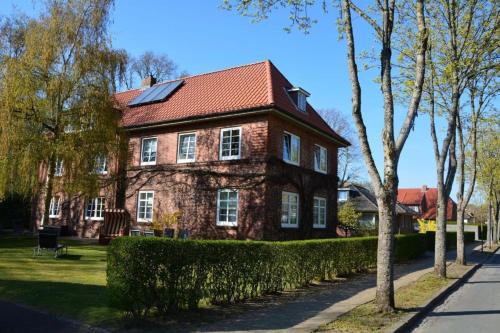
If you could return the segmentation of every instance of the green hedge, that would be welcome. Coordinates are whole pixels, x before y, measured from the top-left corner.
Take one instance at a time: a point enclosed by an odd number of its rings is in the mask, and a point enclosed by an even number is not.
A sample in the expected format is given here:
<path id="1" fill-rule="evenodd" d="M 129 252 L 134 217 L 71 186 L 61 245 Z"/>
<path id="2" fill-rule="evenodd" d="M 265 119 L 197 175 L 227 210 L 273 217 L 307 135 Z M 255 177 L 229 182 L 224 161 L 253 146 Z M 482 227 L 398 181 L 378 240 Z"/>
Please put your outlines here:
<path id="1" fill-rule="evenodd" d="M 314 280 L 330 279 L 334 277 L 368 269 L 376 264 L 377 237 L 372 237 L 276 242 L 252 241 L 211 241 L 193 240 L 183 241 L 159 238 L 121 237 L 112 241 L 108 249 L 107 286 L 113 305 L 138 317 L 153 309 L 164 312 L 181 308 L 196 308 L 202 300 L 213 304 L 236 302 L 266 294 L 273 293 L 306 285 Z M 420 234 L 396 236 L 396 261 L 404 261 L 418 257 L 426 250 L 424 236 Z"/>
<path id="2" fill-rule="evenodd" d="M 436 250 L 435 249 L 435 232 L 433 231 L 427 231 L 425 235 L 426 235 L 426 246 L 427 250 L 432 251 Z M 446 235 L 446 250 L 456 248 L 456 232 L 447 232 Z M 475 233 L 473 232 L 467 231 L 465 232 L 464 233 L 464 241 L 466 244 L 469 243 L 474 242 L 475 238 Z"/>

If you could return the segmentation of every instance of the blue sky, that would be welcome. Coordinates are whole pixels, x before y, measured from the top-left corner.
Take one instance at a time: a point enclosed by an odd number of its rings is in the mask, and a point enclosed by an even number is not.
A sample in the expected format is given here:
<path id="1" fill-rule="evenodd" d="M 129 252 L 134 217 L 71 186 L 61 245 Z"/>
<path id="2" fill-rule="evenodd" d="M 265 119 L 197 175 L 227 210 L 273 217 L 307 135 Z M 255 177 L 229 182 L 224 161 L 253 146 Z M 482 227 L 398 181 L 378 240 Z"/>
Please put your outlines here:
<path id="1" fill-rule="evenodd" d="M 297 31 L 287 33 L 282 29 L 289 24 L 286 11 L 276 11 L 268 20 L 258 23 L 251 23 L 251 18 L 239 16 L 236 12 L 228 12 L 219 7 L 222 1 L 212 0 L 185 0 L 181 1 L 167 0 L 116 0 L 111 29 L 113 45 L 117 48 L 124 48 L 134 55 L 150 50 L 156 53 L 167 53 L 182 69 L 194 74 L 270 59 L 292 83 L 302 87 L 311 93 L 309 101 L 316 109 L 334 108 L 351 117 L 351 90 L 347 70 L 345 42 L 339 39 L 335 22 L 336 17 L 334 11 L 328 14 L 316 13 L 319 21 L 307 36 Z M 435 187 L 435 168 L 427 114 L 419 116 L 403 151 L 399 165 L 400 187 L 419 187 L 423 184 Z M 383 125 L 382 102 L 379 85 L 373 82 L 377 74 L 376 70 L 361 73 L 363 94 L 362 103 L 364 116 L 373 153 L 380 169 L 383 159 L 381 141 L 381 130 Z M 7 16 L 14 11 L 14 6 L 19 10 L 33 16 L 40 7 L 33 4 L 31 0 L 18 1 L 12 0 L 1 0 L 0 12 Z M 360 19 L 354 18 L 356 38 L 359 43 L 358 51 L 374 47 L 372 33 Z M 405 109 L 400 108 L 396 115 L 397 127 L 401 123 Z M 399 126 L 394 132 L 399 133 Z"/>

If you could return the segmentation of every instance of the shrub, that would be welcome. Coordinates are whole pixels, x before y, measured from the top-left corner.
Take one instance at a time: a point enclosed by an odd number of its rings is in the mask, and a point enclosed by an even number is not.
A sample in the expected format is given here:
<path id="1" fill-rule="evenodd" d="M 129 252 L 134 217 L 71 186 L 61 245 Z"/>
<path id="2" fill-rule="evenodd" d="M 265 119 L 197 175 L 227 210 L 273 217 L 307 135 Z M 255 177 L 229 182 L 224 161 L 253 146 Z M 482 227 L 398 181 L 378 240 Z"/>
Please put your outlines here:
<path id="1" fill-rule="evenodd" d="M 435 231 L 427 231 L 425 235 L 426 237 L 426 244 L 427 250 L 432 251 L 436 250 L 435 249 Z M 456 248 L 456 232 L 447 232 L 446 235 L 446 250 Z M 465 244 L 473 242 L 475 239 L 475 233 L 473 232 L 464 232 L 464 240 Z"/>
<path id="2" fill-rule="evenodd" d="M 183 308 L 196 308 L 202 299 L 213 304 L 235 302 L 306 285 L 314 280 L 323 280 L 374 267 L 376 263 L 377 237 L 276 242 L 252 241 L 213 241 L 193 240 L 183 241 L 159 238 L 121 237 L 112 241 L 108 249 L 107 284 L 112 304 L 136 317 L 144 316 L 151 308 L 163 312 Z M 398 262 L 415 258 L 425 252 L 425 240 L 422 234 L 396 236 L 396 246 L 395 257 Z"/>

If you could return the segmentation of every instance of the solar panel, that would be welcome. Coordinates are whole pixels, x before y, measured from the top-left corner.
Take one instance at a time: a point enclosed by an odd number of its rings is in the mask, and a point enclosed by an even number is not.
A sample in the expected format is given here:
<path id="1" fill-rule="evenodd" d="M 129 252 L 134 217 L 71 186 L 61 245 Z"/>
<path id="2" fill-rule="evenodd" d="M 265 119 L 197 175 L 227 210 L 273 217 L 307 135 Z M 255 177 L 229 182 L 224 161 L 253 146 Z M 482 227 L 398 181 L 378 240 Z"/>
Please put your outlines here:
<path id="1" fill-rule="evenodd" d="M 151 87 L 142 92 L 141 94 L 128 103 L 128 106 L 135 106 L 157 102 L 163 101 L 173 93 L 185 80 L 178 80 L 171 82 L 162 84 L 158 84 Z"/>

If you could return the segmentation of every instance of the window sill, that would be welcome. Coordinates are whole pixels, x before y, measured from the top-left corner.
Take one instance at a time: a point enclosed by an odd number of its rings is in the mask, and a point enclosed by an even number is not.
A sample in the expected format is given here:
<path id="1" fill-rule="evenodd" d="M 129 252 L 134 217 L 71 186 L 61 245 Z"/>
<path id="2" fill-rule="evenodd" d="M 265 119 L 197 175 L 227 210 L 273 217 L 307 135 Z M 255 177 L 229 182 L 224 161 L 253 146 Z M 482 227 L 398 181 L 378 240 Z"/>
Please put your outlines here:
<path id="1" fill-rule="evenodd" d="M 296 166 L 300 166 L 300 163 L 299 162 L 295 162 L 290 160 L 283 159 L 284 162 L 288 164 Z"/>
<path id="2" fill-rule="evenodd" d="M 87 220 L 96 221 L 104 221 L 104 218 L 88 217 L 84 218 Z"/>
<path id="3" fill-rule="evenodd" d="M 237 222 L 217 222 L 216 225 L 218 227 L 237 227 Z"/>
<path id="4" fill-rule="evenodd" d="M 141 161 L 140 166 L 147 166 L 156 165 L 156 162 L 142 162 Z"/>
<path id="5" fill-rule="evenodd" d="M 152 223 L 152 220 L 142 219 L 137 219 L 137 223 Z"/>
<path id="6" fill-rule="evenodd" d="M 183 160 L 179 160 L 181 159 L 177 160 L 177 164 L 188 163 L 193 163 L 197 161 L 195 159 Z"/>
<path id="7" fill-rule="evenodd" d="M 298 229 L 298 225 L 296 224 L 281 224 L 281 228 L 288 229 Z"/>
<path id="8" fill-rule="evenodd" d="M 321 170 L 317 169 L 314 169 L 314 171 L 322 174 L 326 174 L 325 175 L 329 173 L 326 171 Z"/>
<path id="9" fill-rule="evenodd" d="M 54 219 L 60 218 L 60 215 L 50 215 L 47 217 Z"/>
<path id="10" fill-rule="evenodd" d="M 313 229 L 326 229 L 326 225 L 314 225 L 313 223 Z"/>
<path id="11" fill-rule="evenodd" d="M 219 159 L 221 161 L 236 160 L 238 160 L 242 158 L 238 155 L 239 156 L 234 156 L 224 157 L 220 156 Z"/>

